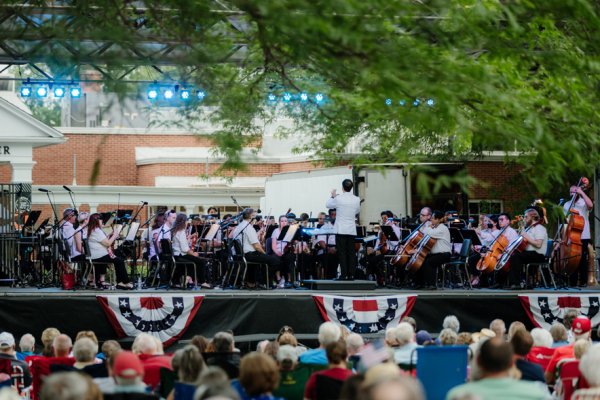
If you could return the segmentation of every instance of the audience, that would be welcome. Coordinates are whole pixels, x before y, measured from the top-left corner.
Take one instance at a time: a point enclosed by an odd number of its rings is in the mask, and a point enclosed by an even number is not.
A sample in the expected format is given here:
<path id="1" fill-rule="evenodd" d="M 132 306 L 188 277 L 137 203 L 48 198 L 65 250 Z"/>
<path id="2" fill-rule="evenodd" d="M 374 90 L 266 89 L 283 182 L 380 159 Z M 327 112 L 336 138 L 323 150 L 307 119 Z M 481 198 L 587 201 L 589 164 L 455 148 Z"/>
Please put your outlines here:
<path id="1" fill-rule="evenodd" d="M 552 337 L 553 341 L 552 347 L 554 348 L 564 346 L 569 344 L 568 339 L 568 334 L 567 329 L 564 324 L 557 321 L 551 325 L 550 331 L 549 331 Z"/>
<path id="2" fill-rule="evenodd" d="M 94 383 L 90 380 L 86 379 L 85 375 L 75 372 L 59 372 L 51 375 L 46 378 L 40 393 L 40 400 L 93 400 L 102 399 L 102 395 Z"/>
<path id="3" fill-rule="evenodd" d="M 319 348 L 306 351 L 300 357 L 300 363 L 327 365 L 328 363 L 325 348 L 327 345 L 338 341 L 341 336 L 341 331 L 338 325 L 337 325 L 332 322 L 326 322 L 320 325 L 318 333 Z"/>
<path id="4" fill-rule="evenodd" d="M 0 335 L 0 360 L 9 360 L 12 367 L 18 367 L 22 369 L 23 373 L 23 382 L 25 387 L 30 386 L 32 382 L 32 377 L 27 363 L 21 360 L 16 357 L 16 348 L 14 336 L 8 332 L 2 332 Z M 13 385 L 15 384 L 15 380 L 13 377 Z"/>
<path id="5" fill-rule="evenodd" d="M 522 381 L 516 380 L 510 377 L 510 373 L 514 363 L 513 352 L 512 346 L 505 341 L 503 337 L 495 337 L 487 340 L 482 344 L 476 360 L 481 376 L 480 380 L 467 383 L 454 388 L 448 394 L 446 398 L 450 400 L 467 398 L 468 395 L 483 399 L 547 399 L 549 396 L 546 388 L 542 385 L 535 382 Z"/>
<path id="6" fill-rule="evenodd" d="M 138 356 L 143 366 L 144 372 L 143 376 L 144 382 L 154 388 L 160 383 L 160 367 L 171 370 L 171 357 L 163 355 L 162 346 L 158 340 L 151 335 L 144 333 L 137 336 L 132 345 L 132 352 Z"/>
<path id="7" fill-rule="evenodd" d="M 25 360 L 25 357 L 31 356 L 35 355 L 35 337 L 31 334 L 28 333 L 21 336 L 19 343 L 19 347 L 20 351 L 16 355 L 18 360 Z"/>
<path id="8" fill-rule="evenodd" d="M 121 351 L 116 354 L 112 368 L 112 372 L 115 382 L 114 392 L 110 394 L 105 394 L 104 398 L 107 400 L 114 400 L 123 398 L 119 395 L 124 393 L 131 394 L 136 394 L 135 399 L 158 399 L 158 396 L 148 393 L 147 386 L 144 382 L 144 378 L 145 368 L 137 354 L 127 351 Z M 133 396 L 127 396 L 130 400 Z"/>
<path id="9" fill-rule="evenodd" d="M 279 371 L 275 362 L 272 358 L 265 354 L 256 352 L 251 352 L 241 359 L 239 380 L 232 383 L 240 396 L 242 400 L 250 399 L 271 400 L 280 399 L 272 396 L 273 391 L 276 389 L 279 383 Z"/>
<path id="10" fill-rule="evenodd" d="M 542 347 L 551 348 L 553 343 L 552 335 L 546 330 L 542 328 L 535 328 L 530 331 L 533 341 L 534 341 L 533 346 L 536 347 Z"/>
<path id="11" fill-rule="evenodd" d="M 316 372 L 311 375 L 306 385 L 304 398 L 312 400 L 329 399 L 334 399 L 338 398 L 340 392 L 344 381 L 352 375 L 352 371 L 347 369 L 346 358 L 347 360 L 347 352 L 345 343 L 341 341 L 326 344 L 326 354 L 328 361 L 328 369 Z M 413 329 L 410 324 L 406 324 L 412 333 Z"/>
<path id="12" fill-rule="evenodd" d="M 458 340 L 458 336 L 457 332 L 452 329 L 448 328 L 446 328 L 441 331 L 439 337 L 438 335 L 438 340 L 441 345 L 443 346 L 452 345 L 456 345 Z"/>
<path id="13" fill-rule="evenodd" d="M 408 377 L 399 375 L 388 376 L 384 375 L 372 381 L 363 387 L 362 392 L 363 392 L 360 398 L 366 400 L 424 400 L 425 398 L 423 391 L 418 381 Z"/>
<path id="14" fill-rule="evenodd" d="M 69 357 L 73 346 L 71 338 L 65 334 L 60 334 L 53 338 L 52 347 L 52 357 Z"/>
<path id="15" fill-rule="evenodd" d="M 557 366 L 561 360 L 575 357 L 574 350 L 574 342 L 569 345 L 556 348 L 553 355 L 548 364 L 545 371 L 546 382 L 550 384 L 554 383 L 556 378 L 556 372 Z M 571 331 L 575 341 L 582 339 L 586 341 L 590 341 L 591 329 L 591 323 L 590 319 L 584 316 L 578 316 L 571 322 Z"/>
<path id="16" fill-rule="evenodd" d="M 445 317 L 442 325 L 443 329 L 449 329 L 453 331 L 458 334 L 460 330 L 460 324 L 458 318 L 454 315 L 449 315 Z"/>
<path id="17" fill-rule="evenodd" d="M 505 322 L 501 319 L 494 319 L 490 324 L 489 329 L 494 332 L 496 337 L 500 338 L 504 338 L 506 333 L 506 327 Z"/>
<path id="18" fill-rule="evenodd" d="M 526 326 L 521 322 L 519 321 L 513 321 L 509 326 L 508 332 L 507 335 L 507 339 L 509 342 L 517 330 L 527 330 Z"/>
<path id="19" fill-rule="evenodd" d="M 579 369 L 590 387 L 587 389 L 579 389 L 573 394 L 572 399 L 578 400 L 581 399 L 596 399 L 600 398 L 600 344 L 595 344 L 588 349 L 588 350 L 581 358 L 579 365 Z"/>
<path id="20" fill-rule="evenodd" d="M 510 342 L 513 348 L 516 368 L 521 372 L 521 380 L 534 381 L 545 383 L 544 370 L 539 364 L 535 364 L 526 360 L 525 358 L 533 346 L 533 339 L 530 333 L 525 330 L 517 330 L 512 336 Z"/>
<path id="21" fill-rule="evenodd" d="M 42 332 L 41 339 L 43 346 L 42 355 L 48 357 L 54 356 L 53 350 L 53 346 L 54 340 L 60 333 L 58 329 L 51 327 L 49 327 Z"/>
<path id="22" fill-rule="evenodd" d="M 398 347 L 394 348 L 394 360 L 396 364 L 403 364 L 408 365 L 416 363 L 416 348 L 419 346 L 415 342 L 415 333 L 412 326 L 406 322 L 401 322 L 395 330 L 394 329 L 396 343 L 398 343 Z"/>
<path id="23" fill-rule="evenodd" d="M 221 368 L 226 372 L 230 379 L 234 379 L 238 377 L 240 372 L 240 353 L 235 351 L 234 342 L 234 338 L 232 334 L 228 332 L 217 332 L 211 342 L 213 348 L 213 352 L 208 352 L 204 354 L 206 364 L 210 366 L 217 366 Z"/>

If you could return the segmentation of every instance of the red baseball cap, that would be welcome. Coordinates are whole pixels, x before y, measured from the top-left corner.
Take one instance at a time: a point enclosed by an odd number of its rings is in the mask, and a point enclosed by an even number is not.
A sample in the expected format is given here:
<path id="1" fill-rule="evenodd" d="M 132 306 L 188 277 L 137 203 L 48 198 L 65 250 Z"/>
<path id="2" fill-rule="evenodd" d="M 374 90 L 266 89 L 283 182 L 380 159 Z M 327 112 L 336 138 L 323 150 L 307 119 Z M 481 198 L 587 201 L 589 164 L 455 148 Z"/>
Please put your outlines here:
<path id="1" fill-rule="evenodd" d="M 137 355 L 131 352 L 127 351 L 120 351 L 116 356 L 113 367 L 113 374 L 118 377 L 127 379 L 144 376 L 144 368 L 141 361 Z"/>
<path id="2" fill-rule="evenodd" d="M 579 316 L 573 320 L 571 329 L 575 334 L 580 335 L 587 332 L 591 331 L 591 322 L 589 318 L 584 316 Z"/>

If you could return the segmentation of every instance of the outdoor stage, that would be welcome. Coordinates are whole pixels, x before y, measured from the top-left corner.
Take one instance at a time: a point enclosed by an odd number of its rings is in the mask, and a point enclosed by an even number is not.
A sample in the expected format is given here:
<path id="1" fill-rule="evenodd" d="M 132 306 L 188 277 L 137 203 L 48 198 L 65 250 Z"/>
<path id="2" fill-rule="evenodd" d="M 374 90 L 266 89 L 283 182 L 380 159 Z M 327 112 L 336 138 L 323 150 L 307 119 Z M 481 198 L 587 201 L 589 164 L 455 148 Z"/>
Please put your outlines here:
<path id="1" fill-rule="evenodd" d="M 73 337 L 81 330 L 93 330 L 101 341 L 118 338 L 113 324 L 97 296 L 118 296 L 119 300 L 141 296 L 145 298 L 172 296 L 204 296 L 191 302 L 201 303 L 187 323 L 179 339 L 188 340 L 197 334 L 210 337 L 217 331 L 232 329 L 238 343 L 255 341 L 274 337 L 283 325 L 292 326 L 300 339 L 314 339 L 319 326 L 324 320 L 313 296 L 328 296 L 362 298 L 370 296 L 396 296 L 414 298 L 408 314 L 416 319 L 419 328 L 434 333 L 440 332 L 444 315 L 453 314 L 459 318 L 462 331 L 474 332 L 488 326 L 491 320 L 499 317 L 508 323 L 521 320 L 529 329 L 535 326 L 527 312 L 519 295 L 552 296 L 562 297 L 562 306 L 575 306 L 570 297 L 585 297 L 590 299 L 589 315 L 594 317 L 598 312 L 598 290 L 553 290 L 511 291 L 478 289 L 470 290 L 407 291 L 382 289 L 363 291 L 304 290 L 300 289 L 251 291 L 238 290 L 163 291 L 151 289 L 136 291 L 64 291 L 56 289 L 14 288 L 4 288 L 0 297 L 0 330 L 10 331 L 17 337 L 28 332 L 39 338 L 45 328 L 52 326 Z"/>

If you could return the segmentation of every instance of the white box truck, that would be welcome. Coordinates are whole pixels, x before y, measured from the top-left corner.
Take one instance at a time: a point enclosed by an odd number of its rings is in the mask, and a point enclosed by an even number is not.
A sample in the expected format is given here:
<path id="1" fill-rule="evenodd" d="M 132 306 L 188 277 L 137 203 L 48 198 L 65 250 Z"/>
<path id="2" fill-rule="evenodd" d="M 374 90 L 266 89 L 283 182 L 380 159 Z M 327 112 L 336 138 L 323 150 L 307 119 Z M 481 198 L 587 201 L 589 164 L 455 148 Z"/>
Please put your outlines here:
<path id="1" fill-rule="evenodd" d="M 348 166 L 319 169 L 308 171 L 275 174 L 265 180 L 265 197 L 261 199 L 261 207 L 263 215 L 270 213 L 276 218 L 284 213 L 289 209 L 298 216 L 304 211 L 316 219 L 319 212 L 326 212 L 325 203 L 332 189 L 337 189 L 338 193 L 342 192 L 341 184 L 344 179 L 352 179 L 355 183 L 355 194 L 361 198 L 361 211 L 359 217 L 360 224 L 366 226 L 371 222 L 379 221 L 381 211 L 390 210 L 399 217 L 404 217 L 411 214 L 411 194 L 410 173 L 404 164 L 387 164 L 383 165 Z"/>

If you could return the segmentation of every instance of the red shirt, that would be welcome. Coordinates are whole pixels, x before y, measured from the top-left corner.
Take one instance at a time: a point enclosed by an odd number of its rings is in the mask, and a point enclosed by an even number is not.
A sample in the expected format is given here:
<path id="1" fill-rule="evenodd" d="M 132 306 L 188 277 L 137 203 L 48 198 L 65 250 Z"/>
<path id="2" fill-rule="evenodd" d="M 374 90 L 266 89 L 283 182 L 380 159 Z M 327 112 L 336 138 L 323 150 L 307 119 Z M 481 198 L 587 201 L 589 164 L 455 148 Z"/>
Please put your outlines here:
<path id="1" fill-rule="evenodd" d="M 311 375 L 306 385 L 304 397 L 313 400 L 317 399 L 316 386 L 316 379 L 317 375 L 325 376 L 337 380 L 344 381 L 352 375 L 352 371 L 344 368 L 335 367 L 337 368 L 333 368 L 316 372 Z"/>
<path id="2" fill-rule="evenodd" d="M 574 353 L 574 343 L 569 345 L 556 348 L 556 349 L 546 368 L 546 372 L 550 372 L 554 375 L 555 374 L 557 365 L 561 360 L 569 358 L 575 358 Z"/>

